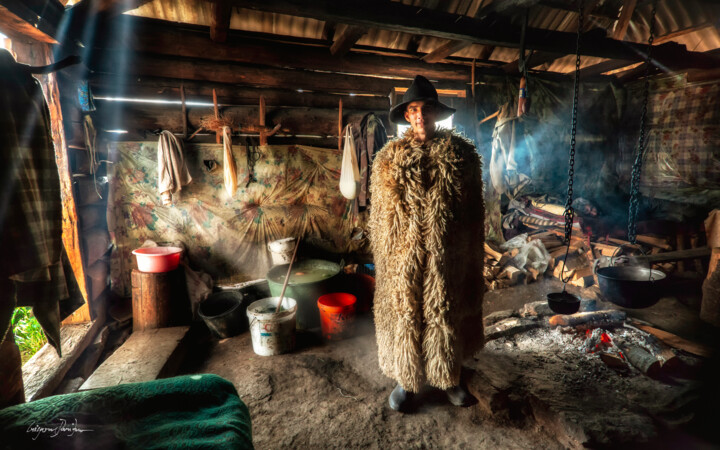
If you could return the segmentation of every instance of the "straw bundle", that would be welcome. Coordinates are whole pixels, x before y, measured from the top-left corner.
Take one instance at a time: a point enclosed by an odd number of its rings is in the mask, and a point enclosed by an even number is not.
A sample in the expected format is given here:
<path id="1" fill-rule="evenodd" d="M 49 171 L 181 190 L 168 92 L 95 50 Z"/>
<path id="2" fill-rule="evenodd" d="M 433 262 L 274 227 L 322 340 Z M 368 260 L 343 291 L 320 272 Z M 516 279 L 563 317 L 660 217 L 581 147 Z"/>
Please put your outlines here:
<path id="1" fill-rule="evenodd" d="M 239 122 L 236 116 L 232 114 L 221 114 L 218 116 L 212 115 L 203 117 L 200 123 L 201 127 L 207 130 L 212 130 L 218 132 L 222 132 L 223 128 L 227 127 L 231 129 L 238 129 L 237 123 Z"/>

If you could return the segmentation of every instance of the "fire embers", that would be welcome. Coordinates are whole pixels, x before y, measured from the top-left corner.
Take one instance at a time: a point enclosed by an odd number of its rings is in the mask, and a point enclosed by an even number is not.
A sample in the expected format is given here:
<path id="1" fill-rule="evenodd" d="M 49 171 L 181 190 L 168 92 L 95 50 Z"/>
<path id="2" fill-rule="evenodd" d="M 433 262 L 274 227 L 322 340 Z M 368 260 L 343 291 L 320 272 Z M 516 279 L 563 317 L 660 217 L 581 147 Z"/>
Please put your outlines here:
<path id="1" fill-rule="evenodd" d="M 629 370 L 625 357 L 622 351 L 614 342 L 612 335 L 607 331 L 597 327 L 593 330 L 588 329 L 585 333 L 586 338 L 582 345 L 577 349 L 586 354 L 598 354 L 601 360 L 610 368 L 622 374 L 627 374 Z"/>
<path id="2" fill-rule="evenodd" d="M 596 328 L 592 331 L 589 329 L 585 331 L 586 339 L 579 349 L 584 353 L 592 353 L 601 352 L 605 353 L 610 352 L 615 352 L 622 356 L 622 352 L 614 345 L 611 335 L 606 331 L 600 328 Z"/>

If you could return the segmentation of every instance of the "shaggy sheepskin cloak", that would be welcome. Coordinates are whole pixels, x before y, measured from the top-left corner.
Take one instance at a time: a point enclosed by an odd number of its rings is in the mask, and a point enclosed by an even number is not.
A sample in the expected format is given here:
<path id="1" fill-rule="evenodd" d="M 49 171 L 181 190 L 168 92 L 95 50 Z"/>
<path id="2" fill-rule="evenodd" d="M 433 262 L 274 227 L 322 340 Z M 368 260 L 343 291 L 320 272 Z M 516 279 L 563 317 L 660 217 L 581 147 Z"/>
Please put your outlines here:
<path id="1" fill-rule="evenodd" d="M 373 163 L 371 179 L 371 208 L 369 222 L 370 239 L 377 279 L 374 310 L 380 367 L 384 374 L 394 379 L 407 391 L 418 392 L 425 383 L 445 390 L 459 384 L 462 361 L 484 345 L 482 314 L 484 234 L 484 212 L 481 161 L 471 142 L 452 131 L 438 130 L 433 138 L 421 144 L 410 129 L 403 137 L 389 142 L 378 154 Z"/>

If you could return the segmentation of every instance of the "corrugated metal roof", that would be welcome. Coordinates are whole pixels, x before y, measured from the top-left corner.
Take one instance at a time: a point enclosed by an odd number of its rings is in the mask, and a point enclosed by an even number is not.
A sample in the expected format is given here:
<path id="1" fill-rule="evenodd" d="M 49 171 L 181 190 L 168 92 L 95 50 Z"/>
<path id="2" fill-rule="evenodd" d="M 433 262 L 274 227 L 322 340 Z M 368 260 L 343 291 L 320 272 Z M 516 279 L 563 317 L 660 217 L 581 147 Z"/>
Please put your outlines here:
<path id="1" fill-rule="evenodd" d="M 720 48 L 720 33 L 714 24 L 720 16 L 719 5 L 711 5 L 701 0 L 659 0 L 656 19 L 656 36 L 661 36 L 703 24 L 708 25 L 701 29 L 674 37 L 673 41 L 685 45 L 688 50 L 702 52 Z M 318 20 L 238 8 L 234 8 L 230 25 L 231 29 L 305 38 L 322 39 L 325 22 Z M 212 6 L 206 0 L 154 0 L 128 13 L 135 15 L 177 22 L 209 26 Z M 574 32 L 577 28 L 577 12 L 537 4 L 530 9 L 529 26 L 559 31 Z M 398 50 L 408 49 L 412 36 L 407 33 L 377 29 L 371 29 L 358 41 L 359 45 Z M 502 7 L 498 0 L 394 0 L 407 5 L 422 7 L 434 6 L 438 10 L 458 14 L 467 14 L 470 8 L 484 7 L 495 4 Z M 603 28 L 611 36 L 623 0 L 601 0 L 588 18 L 586 29 Z M 652 5 L 641 0 L 633 15 L 625 39 L 631 42 L 646 42 L 649 34 L 649 21 Z M 543 65 L 543 69 L 555 72 L 569 72 L 574 70 L 575 56 L 569 55 Z M 430 36 L 421 36 L 417 51 L 428 54 L 448 41 Z M 491 56 L 492 60 L 510 62 L 518 59 L 518 49 L 496 47 Z M 475 44 L 457 52 L 453 56 L 471 59 L 480 57 L 484 46 Z M 581 68 L 601 62 L 602 58 L 582 57 Z M 336 37 L 344 26 L 338 23 L 335 32 Z M 568 1 L 566 5 L 573 5 L 574 1 Z"/>

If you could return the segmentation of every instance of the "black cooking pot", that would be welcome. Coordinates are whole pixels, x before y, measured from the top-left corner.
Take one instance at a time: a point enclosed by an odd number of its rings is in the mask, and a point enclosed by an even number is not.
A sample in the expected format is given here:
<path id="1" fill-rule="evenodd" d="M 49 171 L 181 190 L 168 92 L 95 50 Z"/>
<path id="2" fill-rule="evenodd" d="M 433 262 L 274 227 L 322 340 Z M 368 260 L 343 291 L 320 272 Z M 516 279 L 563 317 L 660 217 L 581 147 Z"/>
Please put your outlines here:
<path id="1" fill-rule="evenodd" d="M 624 308 L 644 308 L 654 305 L 661 298 L 666 277 L 663 272 L 642 267 L 632 266 L 611 266 L 597 269 L 597 263 L 594 268 L 598 278 L 600 291 L 604 299 Z"/>
<path id="2" fill-rule="evenodd" d="M 550 293 L 546 296 L 550 309 L 557 314 L 573 314 L 578 312 L 581 303 L 580 298 L 563 290 L 562 292 Z"/>

